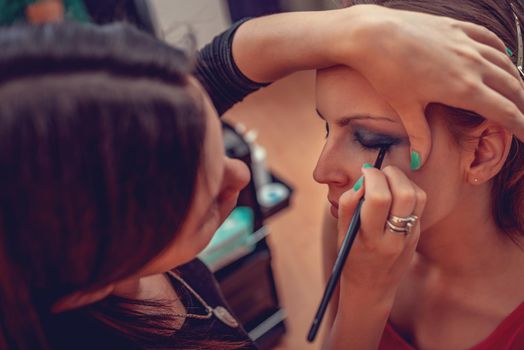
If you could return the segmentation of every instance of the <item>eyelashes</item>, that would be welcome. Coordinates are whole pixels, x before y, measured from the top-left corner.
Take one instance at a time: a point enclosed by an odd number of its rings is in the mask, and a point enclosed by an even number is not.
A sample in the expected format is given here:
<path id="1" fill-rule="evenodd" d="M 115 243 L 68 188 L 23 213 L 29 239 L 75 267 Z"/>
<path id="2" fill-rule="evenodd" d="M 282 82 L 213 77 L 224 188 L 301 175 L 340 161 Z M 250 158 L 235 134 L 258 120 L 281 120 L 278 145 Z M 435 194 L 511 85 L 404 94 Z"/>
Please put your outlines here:
<path id="1" fill-rule="evenodd" d="M 400 144 L 403 141 L 400 139 L 389 135 L 378 133 L 372 132 L 368 130 L 362 129 L 354 130 L 353 137 L 356 142 L 365 150 L 376 150 L 384 148 L 388 150 L 393 146 Z"/>
<path id="2" fill-rule="evenodd" d="M 393 146 L 404 144 L 408 144 L 409 142 L 407 138 L 397 137 L 390 135 L 372 131 L 361 127 L 354 127 L 351 131 L 353 141 L 357 143 L 364 151 L 378 150 L 384 148 L 388 151 Z M 329 125 L 326 121 L 325 126 L 326 133 L 325 136 L 326 140 L 330 133 Z"/>
<path id="3" fill-rule="evenodd" d="M 379 150 L 383 148 L 388 152 L 393 145 L 394 144 L 380 144 L 366 145 L 361 142 L 356 138 L 353 139 L 359 144 L 359 145 L 362 150 L 367 151 L 375 150 Z"/>

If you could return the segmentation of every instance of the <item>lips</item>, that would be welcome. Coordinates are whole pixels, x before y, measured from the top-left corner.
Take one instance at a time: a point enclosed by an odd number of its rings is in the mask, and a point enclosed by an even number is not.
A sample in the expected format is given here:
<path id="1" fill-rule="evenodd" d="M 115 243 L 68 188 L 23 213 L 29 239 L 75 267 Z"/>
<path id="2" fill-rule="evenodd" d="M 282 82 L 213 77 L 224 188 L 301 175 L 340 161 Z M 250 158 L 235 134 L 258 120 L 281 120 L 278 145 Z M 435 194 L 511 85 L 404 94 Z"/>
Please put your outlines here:
<path id="1" fill-rule="evenodd" d="M 331 213 L 334 217 L 338 219 L 338 202 L 328 199 L 328 200 L 331 205 L 330 209 Z"/>

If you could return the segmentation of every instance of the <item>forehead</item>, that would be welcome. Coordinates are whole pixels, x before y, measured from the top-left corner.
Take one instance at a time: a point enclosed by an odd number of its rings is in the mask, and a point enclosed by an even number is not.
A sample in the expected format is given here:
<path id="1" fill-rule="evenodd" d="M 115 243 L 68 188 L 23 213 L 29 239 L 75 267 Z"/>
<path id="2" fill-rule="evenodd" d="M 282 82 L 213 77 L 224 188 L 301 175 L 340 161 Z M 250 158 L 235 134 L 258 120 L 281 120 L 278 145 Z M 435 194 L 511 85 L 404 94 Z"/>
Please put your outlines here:
<path id="1" fill-rule="evenodd" d="M 316 80 L 316 99 L 317 107 L 322 114 L 327 119 L 345 116 L 366 115 L 373 116 L 385 116 L 395 120 L 400 120 L 397 114 L 381 95 L 380 96 L 366 79 L 359 73 L 347 67 L 340 66 L 330 68 L 317 71 Z"/>

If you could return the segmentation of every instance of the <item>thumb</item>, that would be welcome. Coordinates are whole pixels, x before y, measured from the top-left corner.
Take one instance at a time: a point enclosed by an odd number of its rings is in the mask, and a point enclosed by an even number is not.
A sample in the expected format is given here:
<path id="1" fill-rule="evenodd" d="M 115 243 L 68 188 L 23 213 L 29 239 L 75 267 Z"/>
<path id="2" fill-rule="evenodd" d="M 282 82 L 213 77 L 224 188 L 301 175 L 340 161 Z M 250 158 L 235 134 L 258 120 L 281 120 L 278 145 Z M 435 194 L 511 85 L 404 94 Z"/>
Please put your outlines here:
<path id="1" fill-rule="evenodd" d="M 399 114 L 403 124 L 409 137 L 411 148 L 411 170 L 418 170 L 423 166 L 428 157 L 431 150 L 431 132 L 425 116 L 425 112 L 424 109 L 415 109 L 417 110 L 407 111 Z"/>
<path id="2" fill-rule="evenodd" d="M 363 187 L 356 191 L 353 189 L 349 190 L 342 194 L 339 200 L 338 215 L 338 223 L 339 239 L 341 234 L 343 238 L 344 237 L 349 226 L 353 215 L 356 208 L 360 199 L 364 194 L 364 190 Z"/>

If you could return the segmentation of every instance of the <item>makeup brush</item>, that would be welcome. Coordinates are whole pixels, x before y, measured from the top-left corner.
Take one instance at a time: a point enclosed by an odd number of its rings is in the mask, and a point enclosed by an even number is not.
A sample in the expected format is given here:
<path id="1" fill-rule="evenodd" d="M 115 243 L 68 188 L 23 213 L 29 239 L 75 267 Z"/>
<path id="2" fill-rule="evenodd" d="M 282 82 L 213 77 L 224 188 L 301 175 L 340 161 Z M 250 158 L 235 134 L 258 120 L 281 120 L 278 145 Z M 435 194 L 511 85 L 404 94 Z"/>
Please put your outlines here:
<path id="1" fill-rule="evenodd" d="M 319 306 L 309 331 L 307 338 L 308 342 L 313 342 L 317 334 L 331 298 L 340 278 L 342 270 L 350 251 L 361 223 L 360 216 L 362 206 L 364 202 L 364 196 L 359 201 L 354 213 L 350 224 L 340 249 L 331 274 Z M 381 147 L 374 165 L 375 168 L 380 169 L 387 150 L 388 150 L 389 146 Z"/>

